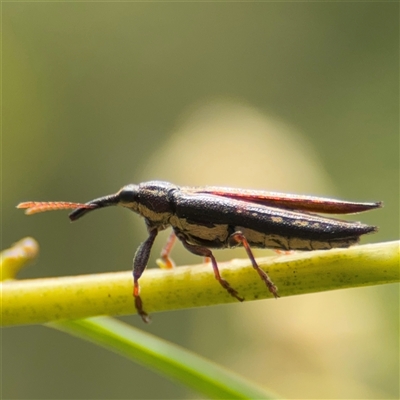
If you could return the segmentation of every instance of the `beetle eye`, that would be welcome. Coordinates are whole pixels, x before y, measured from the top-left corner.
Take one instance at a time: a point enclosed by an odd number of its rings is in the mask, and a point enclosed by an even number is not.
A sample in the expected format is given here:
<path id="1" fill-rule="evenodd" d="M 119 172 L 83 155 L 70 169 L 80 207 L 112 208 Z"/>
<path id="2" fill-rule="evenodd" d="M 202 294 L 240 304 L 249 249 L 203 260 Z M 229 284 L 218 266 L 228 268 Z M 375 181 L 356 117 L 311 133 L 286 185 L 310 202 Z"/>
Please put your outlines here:
<path id="1" fill-rule="evenodd" d="M 122 203 L 128 203 L 137 202 L 138 194 L 138 186 L 133 184 L 132 184 L 124 186 L 118 193 L 119 201 Z"/>

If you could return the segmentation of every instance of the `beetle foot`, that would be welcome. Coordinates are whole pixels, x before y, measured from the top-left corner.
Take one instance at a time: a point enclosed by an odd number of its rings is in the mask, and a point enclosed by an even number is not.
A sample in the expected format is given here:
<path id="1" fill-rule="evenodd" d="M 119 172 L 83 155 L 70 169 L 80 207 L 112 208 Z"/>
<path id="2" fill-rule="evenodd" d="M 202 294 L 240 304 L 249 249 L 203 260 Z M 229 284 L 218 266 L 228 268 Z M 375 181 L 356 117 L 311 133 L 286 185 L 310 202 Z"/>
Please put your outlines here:
<path id="1" fill-rule="evenodd" d="M 241 302 L 245 301 L 244 300 L 244 298 L 238 295 L 240 294 L 236 291 L 236 290 L 232 288 L 226 280 L 222 279 L 218 280 L 225 290 L 226 289 L 231 296 L 234 297 Z"/>
<path id="2" fill-rule="evenodd" d="M 137 312 L 145 323 L 150 323 L 151 321 L 151 319 L 149 315 L 145 312 L 143 308 L 143 304 L 141 299 L 140 296 L 135 296 L 135 305 Z"/>
<path id="3" fill-rule="evenodd" d="M 281 297 L 279 295 L 277 292 L 278 292 L 278 288 L 277 287 L 273 282 L 269 280 L 263 279 L 265 282 L 268 288 L 268 289 L 273 295 L 276 299 Z"/>

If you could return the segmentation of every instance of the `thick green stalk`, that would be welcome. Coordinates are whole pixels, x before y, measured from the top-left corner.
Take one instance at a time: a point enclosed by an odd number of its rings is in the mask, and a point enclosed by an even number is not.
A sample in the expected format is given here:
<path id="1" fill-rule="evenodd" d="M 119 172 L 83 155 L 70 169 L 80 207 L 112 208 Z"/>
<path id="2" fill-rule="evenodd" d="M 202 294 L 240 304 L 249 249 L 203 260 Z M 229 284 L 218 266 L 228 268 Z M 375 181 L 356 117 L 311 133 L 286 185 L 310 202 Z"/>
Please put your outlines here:
<path id="1" fill-rule="evenodd" d="M 99 315 L 123 315 L 135 313 L 132 295 L 132 278 L 131 271 L 113 273 L 85 275 L 80 276 L 17 281 L 8 281 L 1 284 L 2 299 L 1 304 L 2 326 L 26 324 L 43 323 L 57 320 L 76 319 Z M 258 259 L 259 264 L 270 276 L 279 289 L 279 293 L 281 297 L 338 289 L 399 282 L 399 241 L 334 250 L 297 253 L 268 257 Z M 236 302 L 215 280 L 211 266 L 207 264 L 183 267 L 170 270 L 150 269 L 145 272 L 140 280 L 142 297 L 146 311 L 153 313 L 162 311 L 205 306 L 224 303 Z M 272 297 L 248 260 L 233 260 L 226 263 L 220 263 L 221 274 L 247 301 Z"/>

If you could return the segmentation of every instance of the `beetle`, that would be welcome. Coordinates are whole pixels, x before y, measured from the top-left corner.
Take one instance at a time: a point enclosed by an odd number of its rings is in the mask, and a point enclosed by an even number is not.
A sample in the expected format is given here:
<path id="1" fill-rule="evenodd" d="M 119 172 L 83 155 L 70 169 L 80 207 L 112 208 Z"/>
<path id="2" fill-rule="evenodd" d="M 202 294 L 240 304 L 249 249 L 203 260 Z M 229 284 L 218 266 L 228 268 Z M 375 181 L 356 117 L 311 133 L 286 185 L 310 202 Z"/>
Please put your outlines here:
<path id="1" fill-rule="evenodd" d="M 220 274 L 217 262 L 211 250 L 243 246 L 254 268 L 275 298 L 279 297 L 277 288 L 264 270 L 259 267 L 250 248 L 264 248 L 288 251 L 293 250 L 325 250 L 333 248 L 345 248 L 358 243 L 360 236 L 377 231 L 377 227 L 355 222 L 350 222 L 319 216 L 314 213 L 341 214 L 355 213 L 382 207 L 382 202 L 359 203 L 315 197 L 260 191 L 207 186 L 203 187 L 180 187 L 171 183 L 159 181 L 152 181 L 138 184 L 128 184 L 116 193 L 95 199 L 84 204 L 64 202 L 30 202 L 20 203 L 17 207 L 26 209 L 26 214 L 58 209 L 74 209 L 68 216 L 73 222 L 93 210 L 118 204 L 144 217 L 148 233 L 147 239 L 139 245 L 133 260 L 133 294 L 137 311 L 145 323 L 149 321 L 149 315 L 145 312 L 139 292 L 139 280 L 147 265 L 151 249 L 159 231 L 172 227 L 172 233 L 161 254 L 162 259 L 167 267 L 172 267 L 173 263 L 169 256 L 176 238 L 180 240 L 184 247 L 193 254 L 205 257 L 211 260 L 215 278 L 228 293 L 240 301 L 244 300 L 239 294 Z"/>

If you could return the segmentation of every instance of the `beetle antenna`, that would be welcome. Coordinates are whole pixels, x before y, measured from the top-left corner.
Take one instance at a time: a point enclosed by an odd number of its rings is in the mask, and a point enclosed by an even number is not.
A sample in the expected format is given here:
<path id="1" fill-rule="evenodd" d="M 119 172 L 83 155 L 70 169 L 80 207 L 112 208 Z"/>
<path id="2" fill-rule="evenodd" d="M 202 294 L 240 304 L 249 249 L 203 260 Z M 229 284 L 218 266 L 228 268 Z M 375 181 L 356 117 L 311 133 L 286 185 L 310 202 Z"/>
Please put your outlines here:
<path id="1" fill-rule="evenodd" d="M 88 204 L 84 204 L 80 203 L 57 201 L 43 202 L 31 201 L 33 202 L 24 202 L 17 204 L 17 208 L 21 209 L 25 209 L 25 214 L 30 215 L 47 211 L 61 210 L 68 209 L 85 208 L 89 209 L 93 207 Z"/>
<path id="2" fill-rule="evenodd" d="M 17 205 L 17 208 L 24 209 L 26 214 L 30 215 L 41 212 L 57 210 L 74 209 L 69 215 L 69 218 L 73 221 L 80 218 L 88 212 L 96 209 L 114 205 L 118 205 L 120 198 L 119 193 L 110 195 L 95 199 L 86 203 L 79 203 L 59 201 L 47 202 L 24 202 Z"/>

